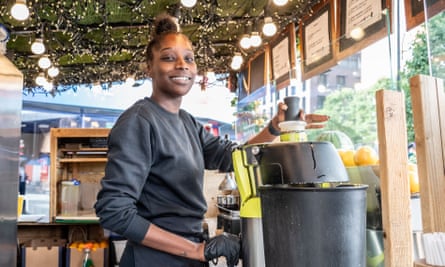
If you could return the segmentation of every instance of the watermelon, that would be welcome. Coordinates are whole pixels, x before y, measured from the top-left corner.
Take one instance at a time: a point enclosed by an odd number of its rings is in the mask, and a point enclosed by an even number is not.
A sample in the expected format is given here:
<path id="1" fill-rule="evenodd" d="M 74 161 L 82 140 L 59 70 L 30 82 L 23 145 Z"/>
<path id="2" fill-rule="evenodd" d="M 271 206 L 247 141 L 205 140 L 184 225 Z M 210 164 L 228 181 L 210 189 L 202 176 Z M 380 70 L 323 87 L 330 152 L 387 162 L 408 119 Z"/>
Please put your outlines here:
<path id="1" fill-rule="evenodd" d="M 338 130 L 328 130 L 323 132 L 316 137 L 316 141 L 324 141 L 331 142 L 334 146 L 335 148 L 339 149 L 352 150 L 354 149 L 354 145 L 351 139 L 344 133 Z"/>

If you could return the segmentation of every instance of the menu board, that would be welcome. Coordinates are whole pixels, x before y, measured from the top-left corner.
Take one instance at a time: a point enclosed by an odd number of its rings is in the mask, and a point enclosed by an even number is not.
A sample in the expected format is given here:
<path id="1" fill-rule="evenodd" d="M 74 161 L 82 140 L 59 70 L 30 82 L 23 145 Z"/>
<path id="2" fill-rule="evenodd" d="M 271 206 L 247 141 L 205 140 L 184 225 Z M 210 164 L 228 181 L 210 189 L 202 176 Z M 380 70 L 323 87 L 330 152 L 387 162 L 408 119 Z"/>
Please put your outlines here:
<path id="1" fill-rule="evenodd" d="M 265 52 L 262 52 L 254 58 L 250 63 L 249 74 L 249 82 L 250 88 L 249 93 L 253 93 L 254 91 L 259 89 L 265 86 L 265 71 L 266 63 Z"/>
<path id="2" fill-rule="evenodd" d="M 337 17 L 340 21 L 337 23 L 340 27 L 337 33 L 338 47 L 337 60 L 343 59 L 359 51 L 386 36 L 387 32 L 387 23 L 390 23 L 389 1 L 385 0 L 340 0 L 339 4 Z M 362 36 L 358 37 L 351 34 L 355 30 L 360 31 Z"/>
<path id="3" fill-rule="evenodd" d="M 290 71 L 295 68 L 296 56 L 296 48 L 295 27 L 293 23 L 290 23 L 278 36 L 271 41 L 271 50 L 272 74 L 272 78 L 275 82 L 277 90 L 284 88 L 290 84 Z"/>
<path id="4" fill-rule="evenodd" d="M 314 11 L 313 15 L 303 19 L 300 24 L 300 38 L 302 41 L 301 51 L 302 57 L 302 75 L 303 79 L 307 79 L 327 69 L 335 64 L 334 50 L 333 45 L 333 38 L 334 34 L 332 1 L 329 1 L 324 3 Z"/>

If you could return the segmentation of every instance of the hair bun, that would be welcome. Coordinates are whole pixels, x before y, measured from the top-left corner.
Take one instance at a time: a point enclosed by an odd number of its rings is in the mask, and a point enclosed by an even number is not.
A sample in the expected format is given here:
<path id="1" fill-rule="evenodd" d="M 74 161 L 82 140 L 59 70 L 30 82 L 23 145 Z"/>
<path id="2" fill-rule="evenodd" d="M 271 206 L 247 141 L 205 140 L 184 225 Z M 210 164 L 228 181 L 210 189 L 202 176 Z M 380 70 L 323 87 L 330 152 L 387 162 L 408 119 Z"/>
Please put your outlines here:
<path id="1" fill-rule="evenodd" d="M 180 28 L 178 23 L 177 22 L 176 18 L 173 17 L 167 14 L 162 14 L 157 17 L 154 23 L 155 28 L 153 32 L 153 39 L 157 36 L 162 35 L 168 33 L 176 33 L 180 32 Z"/>

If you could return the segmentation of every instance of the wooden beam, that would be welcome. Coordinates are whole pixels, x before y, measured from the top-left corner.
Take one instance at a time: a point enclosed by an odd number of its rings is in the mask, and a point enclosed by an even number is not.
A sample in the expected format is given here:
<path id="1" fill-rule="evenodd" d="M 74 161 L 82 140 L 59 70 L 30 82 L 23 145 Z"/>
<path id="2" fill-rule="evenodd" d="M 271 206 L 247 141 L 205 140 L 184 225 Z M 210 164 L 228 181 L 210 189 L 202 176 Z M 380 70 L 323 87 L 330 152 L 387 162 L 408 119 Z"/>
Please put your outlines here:
<path id="1" fill-rule="evenodd" d="M 445 232 L 445 210 L 442 205 L 445 201 L 445 99 L 444 84 L 443 80 L 423 75 L 417 75 L 410 79 L 415 136 L 418 166 L 421 202 L 423 231 L 426 233 L 435 232 Z"/>
<path id="2" fill-rule="evenodd" d="M 384 234 L 384 245 L 385 267 L 404 267 L 413 265 L 413 242 L 411 221 L 410 192 L 407 170 L 408 158 L 404 94 L 398 91 L 380 90 L 376 92 L 376 104 L 379 147 L 380 169 L 381 198 L 382 204 L 382 222 Z"/>

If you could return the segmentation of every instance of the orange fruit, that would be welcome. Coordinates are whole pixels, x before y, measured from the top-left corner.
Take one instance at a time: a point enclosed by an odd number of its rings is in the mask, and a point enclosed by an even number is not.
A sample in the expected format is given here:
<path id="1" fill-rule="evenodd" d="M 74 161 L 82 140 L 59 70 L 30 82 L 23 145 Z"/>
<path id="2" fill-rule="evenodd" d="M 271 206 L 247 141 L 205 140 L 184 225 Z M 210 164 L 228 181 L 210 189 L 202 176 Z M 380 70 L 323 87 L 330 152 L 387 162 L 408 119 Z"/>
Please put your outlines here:
<path id="1" fill-rule="evenodd" d="M 354 155 L 354 161 L 356 165 L 361 166 L 371 165 L 375 165 L 377 164 L 379 160 L 377 152 L 371 147 L 369 146 L 360 146 L 356 151 Z"/>
<path id="2" fill-rule="evenodd" d="M 409 170 L 408 171 L 408 175 L 410 186 L 410 192 L 413 193 L 419 193 L 419 181 L 417 171 Z"/>
<path id="3" fill-rule="evenodd" d="M 345 167 L 351 167 L 356 166 L 354 159 L 355 150 L 345 149 L 339 149 L 338 152 L 343 163 Z"/>

